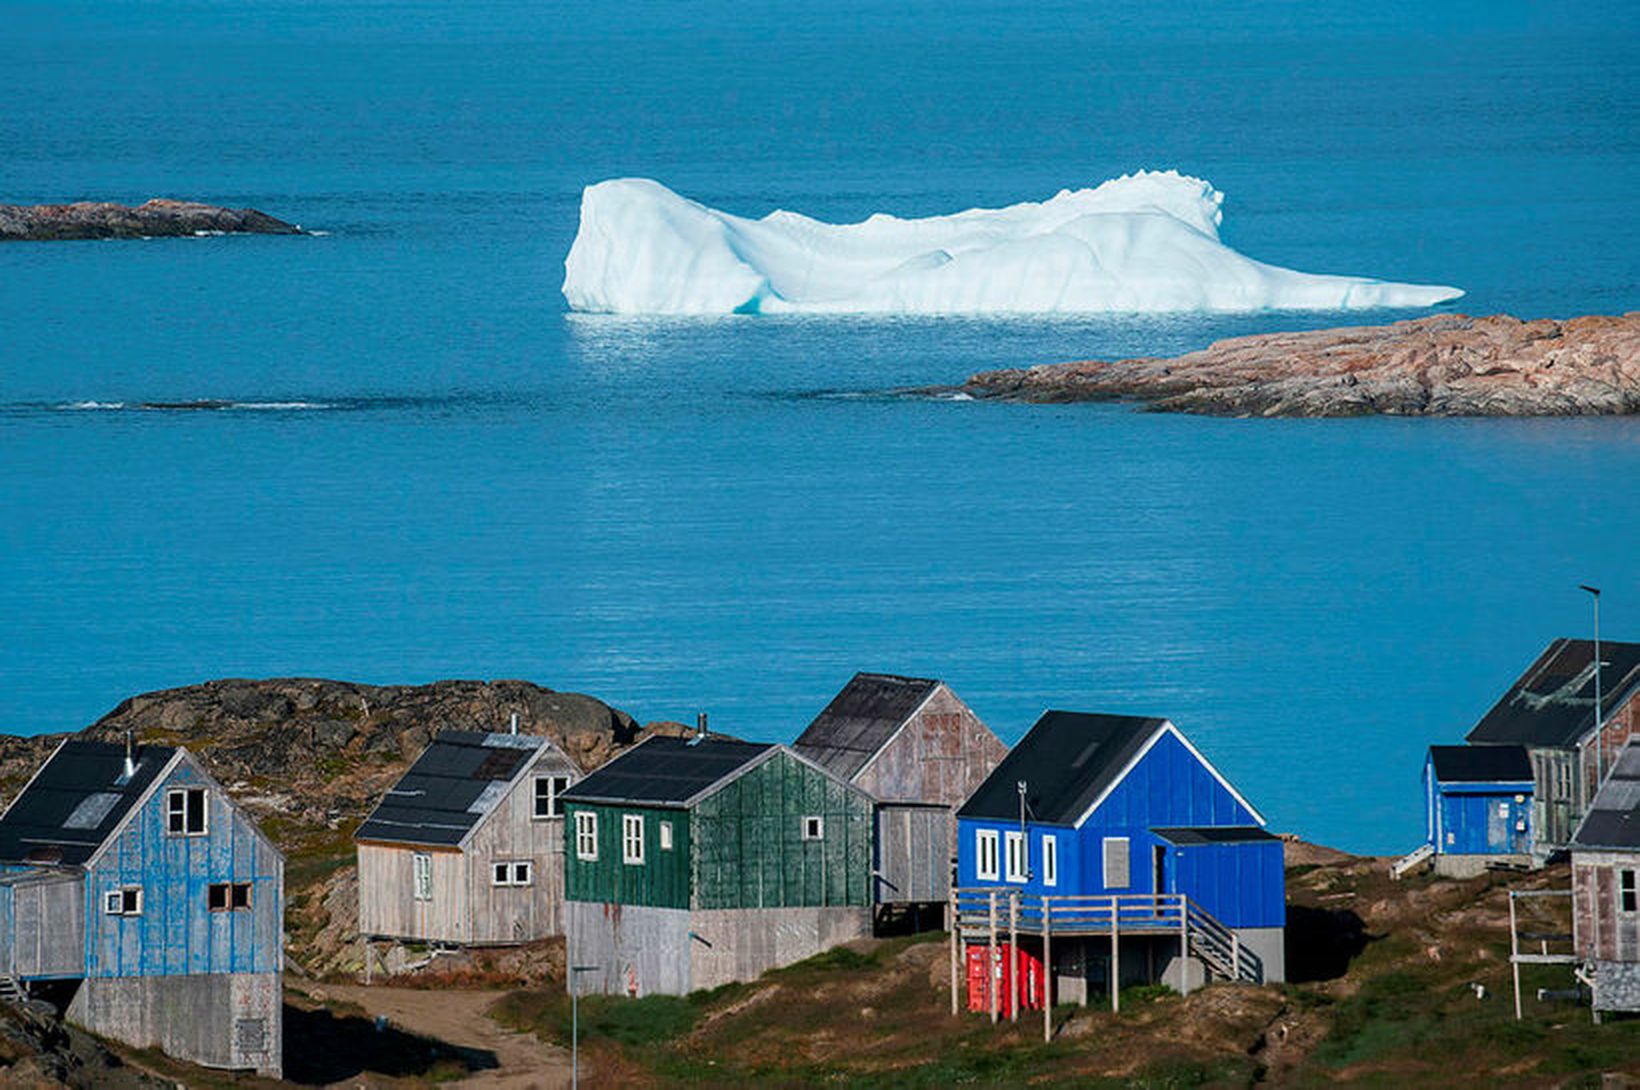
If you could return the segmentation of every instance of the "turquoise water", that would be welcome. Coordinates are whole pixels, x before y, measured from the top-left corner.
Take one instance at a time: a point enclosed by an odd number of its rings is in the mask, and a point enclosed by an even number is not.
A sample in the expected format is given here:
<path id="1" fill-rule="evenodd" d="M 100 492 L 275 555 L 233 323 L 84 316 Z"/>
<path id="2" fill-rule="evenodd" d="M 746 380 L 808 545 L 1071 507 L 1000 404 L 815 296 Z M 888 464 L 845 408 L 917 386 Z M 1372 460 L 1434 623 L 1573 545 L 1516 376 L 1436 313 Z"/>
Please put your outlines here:
<path id="1" fill-rule="evenodd" d="M 1583 581 L 1606 586 L 1605 635 L 1639 639 L 1640 421 L 1223 421 L 1150 415 L 1110 406 L 1026 407 L 879 397 L 874 391 L 1051 359 L 1181 352 L 1234 333 L 1362 320 L 1337 314 L 1072 321 L 738 319 L 648 322 L 568 316 L 558 292 L 581 185 L 612 175 L 649 175 L 713 206 L 755 215 L 782 206 L 829 218 L 928 214 L 1039 197 L 1145 166 L 1206 176 L 1227 194 L 1224 239 L 1249 255 L 1293 267 L 1467 287 L 1454 310 L 1559 315 L 1640 308 L 1640 244 L 1632 207 L 1640 172 L 1640 21 L 1628 5 L 1377 5 L 1366 11 L 1228 3 L 1194 14 L 1134 5 L 1036 5 L 1028 21 L 972 5 L 592 5 L 586 4 L 9 4 L 0 59 L 0 200 L 182 196 L 260 207 L 328 235 L 1 247 L 0 260 L 0 730 L 75 728 L 133 692 L 225 675 L 315 674 L 384 682 L 513 675 L 601 695 L 647 720 L 711 710 L 714 725 L 752 738 L 789 739 L 856 668 L 942 675 L 1009 741 L 1048 706 L 1164 714 L 1176 720 L 1280 827 L 1360 850 L 1402 850 L 1422 835 L 1417 775 L 1424 745 L 1457 738 L 1549 638 L 1588 630 Z M 258 406 L 171 413 L 135 405 L 195 398 Z"/>

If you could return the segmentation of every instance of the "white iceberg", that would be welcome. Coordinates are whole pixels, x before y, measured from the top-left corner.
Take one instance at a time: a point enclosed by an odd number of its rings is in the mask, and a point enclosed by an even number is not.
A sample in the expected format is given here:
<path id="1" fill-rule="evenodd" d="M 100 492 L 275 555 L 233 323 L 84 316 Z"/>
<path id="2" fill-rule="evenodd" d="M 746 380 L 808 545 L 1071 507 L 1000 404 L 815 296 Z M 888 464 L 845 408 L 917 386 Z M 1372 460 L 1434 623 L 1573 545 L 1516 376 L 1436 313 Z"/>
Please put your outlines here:
<path id="1" fill-rule="evenodd" d="M 1458 288 L 1304 273 L 1255 261 L 1222 244 L 1218 236 L 1223 195 L 1202 180 L 1167 171 L 1122 176 L 1090 189 L 1066 190 L 1047 201 L 912 220 L 877 213 L 860 223 L 836 225 L 781 210 L 754 221 L 706 207 L 647 179 L 612 179 L 585 188 L 578 233 L 565 263 L 564 294 L 572 310 L 623 314 L 834 313 L 952 314 L 1314 310 L 1424 307 L 1464 294 Z"/>

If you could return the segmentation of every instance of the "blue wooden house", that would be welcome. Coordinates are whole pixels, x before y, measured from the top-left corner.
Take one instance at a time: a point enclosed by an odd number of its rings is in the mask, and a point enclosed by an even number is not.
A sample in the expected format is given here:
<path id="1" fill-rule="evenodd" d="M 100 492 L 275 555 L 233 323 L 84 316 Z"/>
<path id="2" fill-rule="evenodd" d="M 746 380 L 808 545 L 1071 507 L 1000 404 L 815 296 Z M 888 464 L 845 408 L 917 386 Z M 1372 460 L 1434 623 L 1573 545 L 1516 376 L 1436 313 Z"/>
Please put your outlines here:
<path id="1" fill-rule="evenodd" d="M 1159 979 L 1184 989 L 1211 976 L 1264 982 L 1284 980 L 1285 897 L 1282 841 L 1264 829 L 1264 818 L 1174 725 L 1166 719 L 1051 711 L 1044 714 L 959 811 L 957 929 L 968 942 L 991 930 L 992 905 L 999 895 L 1008 901 L 1009 935 L 1028 950 L 1047 931 L 1053 934 L 1051 965 L 1061 998 L 1086 998 L 1087 987 Z"/>
<path id="2" fill-rule="evenodd" d="M 40 991 L 66 1003 L 68 1018 L 99 1034 L 210 1066 L 280 1075 L 282 1065 L 283 856 L 221 787 L 184 748 L 66 740 L 0 816 L 0 983 L 7 991 Z"/>
<path id="3" fill-rule="evenodd" d="M 1423 774 L 1426 806 L 1426 840 L 1433 853 L 1436 872 L 1453 876 L 1470 876 L 1496 864 L 1530 865 L 1532 857 L 1534 782 L 1533 764 L 1524 745 L 1438 745 L 1429 747 Z"/>

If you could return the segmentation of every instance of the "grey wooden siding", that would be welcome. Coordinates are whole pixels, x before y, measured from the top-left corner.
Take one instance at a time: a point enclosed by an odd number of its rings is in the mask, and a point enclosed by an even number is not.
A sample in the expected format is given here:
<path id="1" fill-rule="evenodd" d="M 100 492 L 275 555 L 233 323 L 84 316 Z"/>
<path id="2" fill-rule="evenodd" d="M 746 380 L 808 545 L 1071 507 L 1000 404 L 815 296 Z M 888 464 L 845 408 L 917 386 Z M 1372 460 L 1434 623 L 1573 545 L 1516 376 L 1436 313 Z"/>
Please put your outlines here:
<path id="1" fill-rule="evenodd" d="M 85 970 L 87 977 L 149 976 L 212 973 L 277 973 L 283 965 L 283 857 L 192 758 L 184 753 L 88 866 L 84 892 L 87 932 Z M 207 833 L 196 837 L 167 833 L 167 792 L 172 788 L 204 788 L 207 801 Z M 251 908 L 237 911 L 211 911 L 207 888 L 214 883 L 250 883 Z M 142 889 L 142 913 L 135 915 L 110 915 L 103 910 L 107 891 L 133 887 Z"/>
<path id="2" fill-rule="evenodd" d="M 361 934 L 423 942 L 482 945 L 529 941 L 562 933 L 564 874 L 564 835 L 562 818 L 534 819 L 534 781 L 537 776 L 566 775 L 578 780 L 580 772 L 562 752 L 549 745 L 514 782 L 459 850 L 361 842 L 358 846 Z M 493 862 L 529 862 L 533 878 L 529 886 L 495 886 L 491 880 Z M 415 899 L 414 856 L 425 853 L 431 860 L 431 899 Z"/>
<path id="3" fill-rule="evenodd" d="M 26 979 L 73 978 L 84 974 L 84 880 L 80 875 L 46 873 L 0 881 L 0 975 Z"/>
<path id="4" fill-rule="evenodd" d="M 1640 853 L 1575 851 L 1573 855 L 1573 892 L 1574 946 L 1577 953 L 1588 960 L 1640 963 L 1640 912 L 1623 912 L 1620 907 L 1620 870 L 1640 870 Z"/>
<path id="5" fill-rule="evenodd" d="M 280 974 L 213 974 L 87 979 L 77 991 L 67 1013 L 70 1020 L 93 1031 L 140 1048 L 157 1047 L 172 1056 L 210 1067 L 254 1070 L 277 1079 L 282 1071 L 282 994 Z"/>
<path id="6" fill-rule="evenodd" d="M 943 902 L 949 896 L 954 818 L 949 807 L 885 803 L 878 806 L 876 817 L 876 900 L 880 903 Z"/>
<path id="7" fill-rule="evenodd" d="M 963 803 L 999 763 L 1007 749 L 964 702 L 941 683 L 901 730 L 855 775 L 854 782 L 880 800 L 936 802 L 955 807 Z"/>

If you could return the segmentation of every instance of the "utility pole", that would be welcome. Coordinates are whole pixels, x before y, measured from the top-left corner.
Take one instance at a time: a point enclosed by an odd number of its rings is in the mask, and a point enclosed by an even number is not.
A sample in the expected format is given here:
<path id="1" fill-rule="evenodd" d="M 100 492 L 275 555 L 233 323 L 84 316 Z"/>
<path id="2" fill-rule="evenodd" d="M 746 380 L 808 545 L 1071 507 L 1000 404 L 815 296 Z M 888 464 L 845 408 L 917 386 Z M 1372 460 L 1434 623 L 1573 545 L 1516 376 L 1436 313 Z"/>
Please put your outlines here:
<path id="1" fill-rule="evenodd" d="M 602 967 L 594 965 L 573 965 L 569 967 L 570 986 L 572 1002 L 572 1090 L 578 1090 L 578 974 L 595 971 Z"/>
<path id="2" fill-rule="evenodd" d="M 1604 779 L 1604 761 L 1602 673 L 1600 630 L 1600 589 L 1589 585 L 1580 585 L 1580 589 L 1590 594 L 1593 598 L 1594 620 L 1594 638 L 1593 647 L 1594 669 L 1594 690 L 1597 774 L 1595 787 L 1597 792 Z"/>

